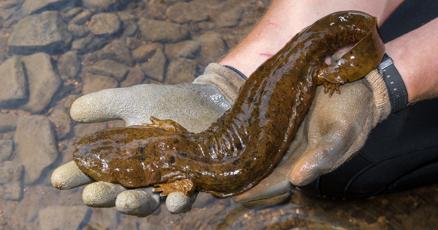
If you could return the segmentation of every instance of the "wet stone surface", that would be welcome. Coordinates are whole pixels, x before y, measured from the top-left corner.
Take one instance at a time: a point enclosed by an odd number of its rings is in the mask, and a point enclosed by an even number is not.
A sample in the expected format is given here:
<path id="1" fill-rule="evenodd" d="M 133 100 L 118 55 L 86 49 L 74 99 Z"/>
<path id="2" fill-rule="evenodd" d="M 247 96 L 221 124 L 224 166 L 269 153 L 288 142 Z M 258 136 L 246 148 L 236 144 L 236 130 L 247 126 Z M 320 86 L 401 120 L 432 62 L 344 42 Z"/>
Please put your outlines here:
<path id="1" fill-rule="evenodd" d="M 118 121 L 83 124 L 73 122 L 69 115 L 69 108 L 74 99 L 84 94 L 108 88 L 129 86 L 148 83 L 161 84 L 172 84 L 192 81 L 205 67 L 208 63 L 217 61 L 242 39 L 262 16 L 270 2 L 269 0 L 84 0 L 0 0 L 0 229 L 293 229 L 435 229 L 438 224 L 438 186 L 431 186 L 397 194 L 391 194 L 365 200 L 353 201 L 330 201 L 306 197 L 296 193 L 283 205 L 258 209 L 247 209 L 233 203 L 231 199 L 217 199 L 208 194 L 200 193 L 190 211 L 180 214 L 172 214 L 163 206 L 148 216 L 142 218 L 120 214 L 114 209 L 93 209 L 82 205 L 81 189 L 58 191 L 50 186 L 49 177 L 56 167 L 72 159 L 72 143 L 74 139 L 108 127 L 122 126 L 123 122 Z"/>

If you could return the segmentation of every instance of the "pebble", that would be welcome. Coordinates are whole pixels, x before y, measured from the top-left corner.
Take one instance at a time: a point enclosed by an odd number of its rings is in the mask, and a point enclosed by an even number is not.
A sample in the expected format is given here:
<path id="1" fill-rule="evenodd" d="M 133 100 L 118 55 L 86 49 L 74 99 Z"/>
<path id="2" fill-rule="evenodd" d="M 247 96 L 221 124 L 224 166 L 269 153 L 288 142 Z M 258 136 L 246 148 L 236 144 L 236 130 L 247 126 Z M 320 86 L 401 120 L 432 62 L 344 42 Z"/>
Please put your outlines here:
<path id="1" fill-rule="evenodd" d="M 14 137 L 16 145 L 16 156 L 25 167 L 25 173 L 24 180 L 25 184 L 31 184 L 37 181 L 43 174 L 44 170 L 48 168 L 58 157 L 57 144 L 54 131 L 48 118 L 40 115 L 33 115 L 31 116 L 21 116 L 18 120 L 16 132 Z"/>
<path id="2" fill-rule="evenodd" d="M 0 140 L 0 162 L 5 161 L 11 158 L 11 157 L 13 150 L 13 144 L 14 144 L 12 140 Z"/>
<path id="3" fill-rule="evenodd" d="M 88 24 L 88 27 L 91 32 L 95 35 L 100 36 L 109 36 L 119 32 L 122 27 L 121 21 L 117 15 L 112 13 L 101 13 L 93 16 Z"/>
<path id="4" fill-rule="evenodd" d="M 165 73 L 165 67 L 167 60 L 162 50 L 161 49 L 157 49 L 154 55 L 141 65 L 141 68 L 147 77 L 152 78 L 150 79 L 156 80 L 162 82 L 164 79 Z"/>
<path id="5" fill-rule="evenodd" d="M 63 54 L 63 55 L 59 57 L 57 65 L 60 76 L 63 80 L 76 78 L 81 69 L 81 64 L 79 56 L 78 57 L 77 52 L 73 51 L 70 51 Z"/>
<path id="6" fill-rule="evenodd" d="M 225 10 L 215 17 L 212 18 L 216 25 L 216 26 L 223 27 L 231 27 L 236 26 L 239 22 L 242 16 L 243 11 L 242 8 L 236 7 L 236 8 Z"/>
<path id="7" fill-rule="evenodd" d="M 166 199 L 166 206 L 170 213 L 180 213 L 190 209 L 192 203 L 190 197 L 186 196 L 184 193 L 180 192 L 173 192 L 168 195 Z"/>
<path id="8" fill-rule="evenodd" d="M 188 37 L 189 33 L 187 29 L 182 26 L 178 24 L 164 21 L 149 19 L 141 18 L 138 24 L 142 35 L 145 40 L 153 41 L 155 42 L 159 41 L 164 42 L 176 42 L 182 40 L 187 37 Z"/>
<path id="9" fill-rule="evenodd" d="M 221 39 L 221 35 L 215 32 L 207 32 L 198 38 L 201 44 L 201 57 L 200 62 L 205 65 L 212 62 L 216 62 L 218 61 L 220 57 L 224 55 L 227 49 L 226 45 L 222 38 Z"/>
<path id="10" fill-rule="evenodd" d="M 0 113 L 0 132 L 6 132 L 15 130 L 17 121 L 17 116 L 13 114 L 5 113 Z"/>
<path id="11" fill-rule="evenodd" d="M 4 162 L 0 162 L 0 196 L 2 199 L 16 201 L 20 200 L 22 196 L 23 184 L 22 186 L 21 179 L 23 171 L 23 167 L 22 165 L 12 161 L 6 161 Z"/>
<path id="12" fill-rule="evenodd" d="M 151 44 L 146 44 L 139 47 L 132 51 L 132 55 L 135 61 L 139 62 L 143 62 L 152 57 L 156 50 L 162 47 L 162 45 L 157 43 L 149 43 Z"/>
<path id="13" fill-rule="evenodd" d="M 91 11 L 87 10 L 83 10 L 83 11 L 76 15 L 71 21 L 73 23 L 78 24 L 76 25 L 81 25 L 83 24 L 90 19 L 92 15 L 93 15 Z"/>
<path id="14" fill-rule="evenodd" d="M 61 106 L 57 106 L 51 110 L 49 114 L 49 119 L 54 125 L 58 141 L 59 140 L 61 140 L 65 138 L 71 131 L 71 120 L 69 114 L 65 108 Z"/>
<path id="15" fill-rule="evenodd" d="M 95 75 L 87 72 L 83 78 L 83 86 L 82 93 L 85 94 L 98 91 L 104 89 L 110 88 L 114 88 L 118 86 L 118 82 L 114 79 L 110 77 L 98 75 Z"/>
<path id="16" fill-rule="evenodd" d="M 48 206 L 40 209 L 38 213 L 38 217 L 39 229 L 44 230 L 74 229 L 80 229 L 84 228 L 83 223 L 84 219 L 91 214 L 92 210 L 84 205 L 72 206 L 64 206 L 54 205 L 52 206 Z"/>
<path id="17" fill-rule="evenodd" d="M 165 47 L 165 52 L 168 57 L 172 59 L 183 57 L 181 58 L 189 58 L 191 59 L 196 57 L 199 51 L 201 46 L 199 41 L 193 40 L 187 40 L 189 41 L 184 41 L 177 43 L 171 44 L 167 44 Z"/>
<path id="18" fill-rule="evenodd" d="M 22 107 L 31 112 L 35 113 L 39 113 L 45 110 L 51 101 L 53 96 L 57 91 L 61 84 L 61 81 L 58 75 L 54 70 L 52 65 L 52 61 L 49 55 L 42 53 L 38 53 L 28 56 L 22 57 L 26 69 L 29 86 L 29 99 L 27 103 Z"/>
<path id="19" fill-rule="evenodd" d="M 158 207 L 160 203 L 158 195 L 154 194 L 151 194 L 150 189 L 137 189 L 133 190 L 128 190 L 123 192 L 118 195 L 115 204 L 118 211 L 122 213 L 131 214 L 129 215 L 145 216 L 149 215 L 155 211 Z"/>
<path id="20" fill-rule="evenodd" d="M 23 5 L 22 7 L 25 11 L 25 12 L 29 14 L 38 13 L 47 10 L 54 10 L 62 8 L 69 4 L 73 5 L 76 1 L 77 0 L 26 0 Z"/>
<path id="21" fill-rule="evenodd" d="M 71 35 L 68 31 L 66 25 L 60 16 L 56 11 L 49 11 L 42 13 L 28 16 L 20 20 L 14 27 L 8 41 L 9 50 L 17 54 L 29 54 L 37 52 L 57 53 L 66 49 L 69 45 L 71 41 Z"/>
<path id="22" fill-rule="evenodd" d="M 172 61 L 169 65 L 169 66 L 166 79 L 166 83 L 169 84 L 175 84 L 191 82 L 195 79 L 196 71 L 196 67 L 197 65 L 195 61 L 187 59 L 181 59 L 183 58 Z"/>
<path id="23" fill-rule="evenodd" d="M 26 99 L 27 95 L 27 89 L 25 73 L 24 68 L 22 62 L 18 58 L 14 56 L 14 57 L 10 58 L 4 62 L 0 66 L 0 74 L 1 78 L 0 93 L 0 106 L 9 106 L 18 104 Z"/>
<path id="24" fill-rule="evenodd" d="M 122 86 L 120 87 L 127 87 L 139 84 L 143 82 L 145 75 L 144 73 L 139 66 L 134 66 L 136 67 L 131 68 L 125 80 L 122 81 L 120 85 Z"/>
<path id="25" fill-rule="evenodd" d="M 122 1 L 120 0 L 82 0 L 82 3 L 83 5 L 91 10 L 96 11 L 106 11 L 111 10 L 117 7 Z"/>
<path id="26" fill-rule="evenodd" d="M 167 17 L 173 21 L 179 23 L 195 22 L 207 20 L 208 18 L 208 12 L 204 9 L 202 4 L 199 4 L 195 2 L 177 2 L 167 8 L 166 13 Z"/>
<path id="27" fill-rule="evenodd" d="M 112 60 L 103 60 L 99 61 L 93 65 L 87 68 L 87 71 L 91 73 L 96 75 L 100 75 L 112 77 L 119 81 L 123 80 L 129 71 L 129 69 L 126 65 L 116 62 Z"/>

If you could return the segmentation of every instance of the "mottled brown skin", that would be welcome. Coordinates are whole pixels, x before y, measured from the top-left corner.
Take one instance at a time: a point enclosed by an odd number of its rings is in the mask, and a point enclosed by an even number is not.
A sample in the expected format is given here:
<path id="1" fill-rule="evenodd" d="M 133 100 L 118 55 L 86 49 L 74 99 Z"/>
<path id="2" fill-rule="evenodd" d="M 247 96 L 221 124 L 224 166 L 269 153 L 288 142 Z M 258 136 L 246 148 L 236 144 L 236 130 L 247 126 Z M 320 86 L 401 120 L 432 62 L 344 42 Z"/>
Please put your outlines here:
<path id="1" fill-rule="evenodd" d="M 268 60 L 253 73 L 240 90 L 239 96 L 232 108 L 206 130 L 200 133 L 190 133 L 174 121 L 153 119 L 151 125 L 106 129 L 82 138 L 76 144 L 74 159 L 81 170 L 96 180 L 117 183 L 130 188 L 158 185 L 157 191 L 164 195 L 174 191 L 181 191 L 187 194 L 195 190 L 209 192 L 219 197 L 224 197 L 240 193 L 252 187 L 271 172 L 286 152 L 299 126 L 312 103 L 317 85 L 323 85 L 330 94 L 337 90 L 339 85 L 360 79 L 377 66 L 383 56 L 384 48 L 376 29 L 376 19 L 362 12 L 345 11 L 331 14 L 319 20 L 298 34 L 274 56 Z M 328 57 L 332 57 L 337 51 L 346 47 L 348 51 L 334 61 L 327 63 Z"/>

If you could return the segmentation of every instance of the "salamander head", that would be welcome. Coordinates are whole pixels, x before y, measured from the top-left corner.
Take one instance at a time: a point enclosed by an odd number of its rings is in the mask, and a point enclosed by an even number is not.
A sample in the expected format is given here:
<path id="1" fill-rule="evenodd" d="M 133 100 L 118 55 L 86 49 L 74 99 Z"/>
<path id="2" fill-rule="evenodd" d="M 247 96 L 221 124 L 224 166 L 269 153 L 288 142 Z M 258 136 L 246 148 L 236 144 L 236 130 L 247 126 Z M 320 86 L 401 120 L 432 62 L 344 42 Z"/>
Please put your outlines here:
<path id="1" fill-rule="evenodd" d="M 87 175 L 96 180 L 118 183 L 126 187 L 142 187 L 164 182 L 165 181 L 181 177 L 181 173 L 175 169 L 175 155 L 176 151 L 173 145 L 175 141 L 178 141 L 179 136 L 158 128 L 132 127 L 122 128 L 106 129 L 84 137 L 75 143 L 74 159 L 79 168 Z"/>

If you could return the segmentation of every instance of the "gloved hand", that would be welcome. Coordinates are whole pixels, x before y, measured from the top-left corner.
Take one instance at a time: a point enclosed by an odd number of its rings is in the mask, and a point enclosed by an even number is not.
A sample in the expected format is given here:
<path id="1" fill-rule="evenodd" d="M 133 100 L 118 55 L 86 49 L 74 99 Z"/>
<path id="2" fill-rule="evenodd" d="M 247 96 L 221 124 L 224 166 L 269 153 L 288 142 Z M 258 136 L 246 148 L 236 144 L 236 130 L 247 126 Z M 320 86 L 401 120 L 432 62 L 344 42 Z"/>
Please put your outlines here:
<path id="1" fill-rule="evenodd" d="M 322 87 L 318 87 L 314 101 L 289 150 L 280 164 L 271 174 L 252 189 L 234 198 L 237 201 L 250 206 L 280 203 L 291 194 L 291 184 L 299 186 L 306 185 L 318 177 L 334 170 L 354 155 L 364 144 L 370 132 L 376 125 L 390 114 L 391 108 L 387 88 L 380 74 L 375 70 L 368 74 L 366 78 L 356 82 L 346 84 L 340 87 L 341 93 L 330 96 L 324 93 Z"/>
<path id="2" fill-rule="evenodd" d="M 151 115 L 161 119 L 171 119 L 176 121 L 192 132 L 199 132 L 207 128 L 228 109 L 237 96 L 238 90 L 244 82 L 244 78 L 229 68 L 214 63 L 207 66 L 203 75 L 197 78 L 193 84 L 165 85 L 145 84 L 126 88 L 108 89 L 86 95 L 79 98 L 72 104 L 70 113 L 73 119 L 80 122 L 92 122 L 119 119 L 124 120 L 127 126 L 149 123 Z M 51 180 L 53 186 L 59 189 L 70 189 L 81 185 L 88 184 L 84 189 L 82 195 L 85 204 L 95 207 L 110 207 L 115 205 L 118 211 L 133 215 L 145 216 L 153 212 L 159 205 L 159 197 L 151 193 L 150 189 L 137 189 L 127 190 L 119 185 L 103 182 L 94 182 L 87 176 L 80 171 L 73 161 L 59 167 L 53 172 Z M 170 212 L 181 212 L 190 207 L 194 197 L 187 197 L 181 193 L 174 193 L 167 195 L 166 204 Z"/>

